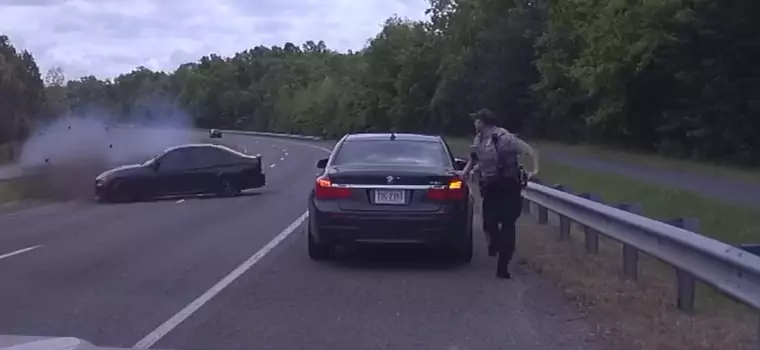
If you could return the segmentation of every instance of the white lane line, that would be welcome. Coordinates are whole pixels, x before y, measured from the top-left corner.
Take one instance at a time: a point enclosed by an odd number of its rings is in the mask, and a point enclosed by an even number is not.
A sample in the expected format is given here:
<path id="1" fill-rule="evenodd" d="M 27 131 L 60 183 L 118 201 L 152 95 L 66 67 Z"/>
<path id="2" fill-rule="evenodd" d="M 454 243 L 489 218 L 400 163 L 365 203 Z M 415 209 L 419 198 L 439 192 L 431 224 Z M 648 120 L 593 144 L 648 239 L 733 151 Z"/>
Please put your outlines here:
<path id="1" fill-rule="evenodd" d="M 288 154 L 288 152 L 285 152 L 284 155 L 287 156 Z"/>
<path id="2" fill-rule="evenodd" d="M 0 256 L 0 260 L 7 258 L 24 253 L 42 247 L 42 245 L 35 245 L 37 246 L 33 246 L 22 249 L 12 252 L 1 255 Z"/>
<path id="3" fill-rule="evenodd" d="M 280 160 L 282 161 L 286 158 L 283 157 L 281 157 Z"/>
<path id="4" fill-rule="evenodd" d="M 271 164 L 270 167 L 271 168 L 275 167 L 276 164 Z"/>
<path id="5" fill-rule="evenodd" d="M 179 199 L 181 200 L 178 200 L 174 203 L 180 204 L 178 203 L 182 203 L 186 200 L 184 199 Z"/>
<path id="6" fill-rule="evenodd" d="M 297 229 L 308 217 L 308 212 L 304 212 L 301 216 L 292 223 L 257 252 L 207 291 L 153 331 L 135 344 L 133 348 L 142 349 L 146 349 L 158 342 L 162 338 L 214 297 L 252 267 Z"/>

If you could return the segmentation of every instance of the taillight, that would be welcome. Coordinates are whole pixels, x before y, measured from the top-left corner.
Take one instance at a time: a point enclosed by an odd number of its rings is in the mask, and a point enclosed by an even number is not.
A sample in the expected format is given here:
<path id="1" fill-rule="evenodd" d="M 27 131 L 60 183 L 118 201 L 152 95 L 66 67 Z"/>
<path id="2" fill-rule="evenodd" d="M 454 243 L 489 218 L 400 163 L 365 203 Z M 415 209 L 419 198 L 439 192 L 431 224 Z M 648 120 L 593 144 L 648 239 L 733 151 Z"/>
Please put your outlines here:
<path id="1" fill-rule="evenodd" d="M 325 177 L 319 177 L 316 181 L 315 193 L 315 197 L 319 199 L 329 199 L 346 198 L 351 196 L 351 189 L 343 187 L 338 187 L 333 184 L 329 178 Z"/>
<path id="2" fill-rule="evenodd" d="M 428 189 L 427 194 L 427 198 L 431 200 L 439 201 L 456 200 L 461 200 L 466 198 L 467 194 L 467 189 L 466 185 L 462 179 L 456 178 L 451 179 L 448 185 Z"/>

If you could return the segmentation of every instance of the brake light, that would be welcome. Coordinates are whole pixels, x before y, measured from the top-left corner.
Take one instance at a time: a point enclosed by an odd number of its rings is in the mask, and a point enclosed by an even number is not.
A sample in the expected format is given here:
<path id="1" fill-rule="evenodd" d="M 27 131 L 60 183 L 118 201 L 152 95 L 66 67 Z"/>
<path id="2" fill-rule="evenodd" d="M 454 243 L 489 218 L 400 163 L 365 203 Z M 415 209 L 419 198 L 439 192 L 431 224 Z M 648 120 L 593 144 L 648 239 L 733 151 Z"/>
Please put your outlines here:
<path id="1" fill-rule="evenodd" d="M 319 199 L 329 199 L 346 198 L 351 196 L 351 189 L 343 187 L 338 187 L 334 186 L 329 178 L 325 177 L 319 177 L 316 181 L 315 193 L 315 197 Z"/>
<path id="2" fill-rule="evenodd" d="M 427 192 L 427 198 L 431 200 L 439 201 L 456 200 L 461 200 L 467 198 L 467 189 L 466 185 L 463 180 L 457 178 L 453 178 L 446 186 L 442 186 L 439 188 L 430 188 Z"/>

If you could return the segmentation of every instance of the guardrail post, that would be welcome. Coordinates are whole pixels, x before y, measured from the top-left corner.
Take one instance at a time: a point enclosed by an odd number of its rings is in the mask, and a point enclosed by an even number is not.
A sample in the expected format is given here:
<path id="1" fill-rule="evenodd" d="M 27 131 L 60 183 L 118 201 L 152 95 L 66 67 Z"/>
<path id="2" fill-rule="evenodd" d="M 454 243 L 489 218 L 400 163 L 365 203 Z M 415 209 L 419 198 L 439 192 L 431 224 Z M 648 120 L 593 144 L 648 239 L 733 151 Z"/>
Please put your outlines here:
<path id="1" fill-rule="evenodd" d="M 639 253 L 635 247 L 623 244 L 623 273 L 625 277 L 634 280 L 638 280 L 639 271 L 638 267 Z M 641 215 L 643 211 L 642 205 L 638 203 L 625 203 L 617 206 L 618 209 L 624 210 L 634 214 Z"/>
<path id="2" fill-rule="evenodd" d="M 689 273 L 676 268 L 677 286 L 677 306 L 680 310 L 690 312 L 694 310 L 695 300 L 695 278 Z M 699 231 L 699 220 L 696 218 L 678 218 L 665 222 L 671 225 L 693 232 L 698 233 Z"/>
<path id="3" fill-rule="evenodd" d="M 548 210 L 545 208 L 536 203 L 535 207 L 537 211 L 537 222 L 540 224 L 546 224 L 548 221 Z M 543 184 L 542 180 L 540 178 L 536 177 L 532 177 L 528 181 L 538 184 Z"/>
<path id="4" fill-rule="evenodd" d="M 570 238 L 571 220 L 566 216 L 558 213 L 559 219 L 559 234 L 558 241 L 564 241 Z M 570 189 L 565 186 L 560 184 L 557 184 L 553 186 L 554 189 L 565 192 L 571 192 Z"/>
<path id="5" fill-rule="evenodd" d="M 527 199 L 523 197 L 522 200 L 522 213 L 525 214 L 530 214 L 531 210 L 531 202 Z"/>
<path id="6" fill-rule="evenodd" d="M 598 253 L 599 247 L 599 232 L 589 227 L 584 225 L 585 246 L 586 252 L 590 254 L 594 254 Z M 597 202 L 601 203 L 601 196 L 588 192 L 579 195 L 580 197 Z"/>
<path id="7" fill-rule="evenodd" d="M 537 209 L 538 213 L 537 218 L 537 222 L 540 224 L 547 224 L 548 222 L 548 209 L 538 204 L 536 204 Z"/>

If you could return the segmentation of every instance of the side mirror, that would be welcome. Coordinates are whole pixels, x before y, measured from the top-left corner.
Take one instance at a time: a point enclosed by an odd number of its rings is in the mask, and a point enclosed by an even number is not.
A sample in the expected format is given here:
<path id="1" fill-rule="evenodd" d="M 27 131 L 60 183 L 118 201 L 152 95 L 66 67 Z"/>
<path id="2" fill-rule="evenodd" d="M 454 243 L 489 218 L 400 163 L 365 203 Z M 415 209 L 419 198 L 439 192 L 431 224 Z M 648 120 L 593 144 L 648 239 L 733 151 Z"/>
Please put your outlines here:
<path id="1" fill-rule="evenodd" d="M 326 158 L 322 159 L 320 159 L 317 163 L 317 168 L 321 169 L 325 169 L 327 165 L 328 161 L 328 159 Z"/>
<path id="2" fill-rule="evenodd" d="M 460 170 L 458 171 L 464 170 L 468 162 L 468 161 L 462 158 L 455 158 L 454 161 L 454 166 L 455 170 Z"/>

